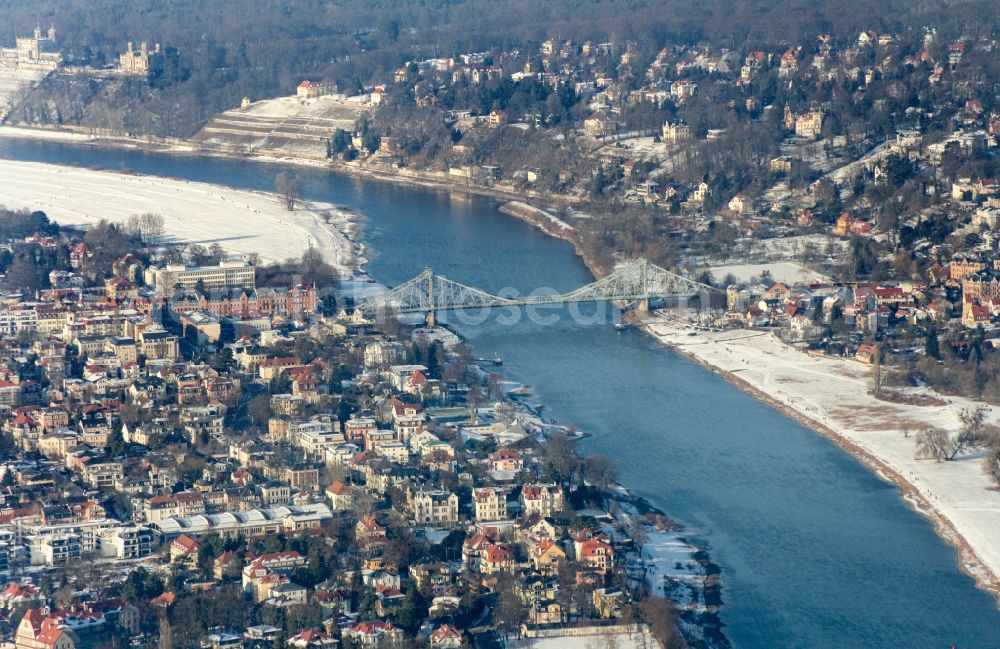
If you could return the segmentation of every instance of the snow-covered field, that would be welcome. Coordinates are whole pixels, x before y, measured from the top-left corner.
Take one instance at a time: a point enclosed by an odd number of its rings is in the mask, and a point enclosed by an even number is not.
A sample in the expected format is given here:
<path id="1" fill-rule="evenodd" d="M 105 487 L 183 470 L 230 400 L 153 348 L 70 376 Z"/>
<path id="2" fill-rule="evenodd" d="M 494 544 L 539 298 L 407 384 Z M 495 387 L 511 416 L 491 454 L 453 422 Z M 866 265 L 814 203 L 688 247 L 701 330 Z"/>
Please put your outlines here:
<path id="1" fill-rule="evenodd" d="M 772 278 L 776 281 L 788 284 L 799 282 L 828 281 L 829 278 L 794 261 L 778 261 L 780 262 L 757 264 L 741 264 L 714 266 L 707 269 L 717 281 L 721 281 L 728 275 L 733 275 L 739 283 L 747 283 L 760 276 L 762 272 L 766 270 L 770 272 Z"/>
<path id="2" fill-rule="evenodd" d="M 258 254 L 263 262 L 280 261 L 299 256 L 311 246 L 343 274 L 352 274 L 355 265 L 353 225 L 347 214 L 328 204 L 308 203 L 289 213 L 274 194 L 233 189 L 210 184 L 38 163 L 0 160 L 0 206 L 44 211 L 54 220 L 67 225 L 90 225 L 102 218 L 112 222 L 124 222 L 134 214 L 157 213 L 164 217 L 166 236 L 175 242 L 206 245 L 217 243 L 230 254 Z"/>
<path id="3" fill-rule="evenodd" d="M 850 182 L 852 178 L 863 170 L 866 165 L 876 162 L 888 153 L 889 145 L 887 141 L 875 147 L 865 155 L 833 170 L 826 175 L 827 178 L 840 185 L 844 185 Z"/>
<path id="4" fill-rule="evenodd" d="M 664 342 L 710 366 L 727 373 L 813 425 L 840 438 L 849 451 L 859 456 L 879 473 L 901 485 L 907 501 L 934 521 L 940 535 L 959 548 L 962 563 L 983 587 L 1000 594 L 1000 491 L 993 490 L 982 470 L 978 452 L 947 463 L 915 458 L 915 433 L 932 425 L 955 433 L 959 426 L 959 412 L 981 405 L 976 402 L 959 398 L 940 397 L 948 403 L 941 406 L 905 405 L 876 400 L 867 393 L 873 388 L 872 367 L 852 361 L 810 356 L 786 345 L 768 333 L 740 330 L 687 336 L 689 330 L 664 315 L 646 321 L 652 333 Z M 995 424 L 1000 418 L 997 409 L 991 409 L 986 420 Z"/>
<path id="5" fill-rule="evenodd" d="M 802 235 L 764 239 L 741 239 L 739 242 L 751 256 L 763 257 L 765 261 L 788 259 L 812 251 L 830 256 L 843 254 L 847 246 L 846 240 L 840 239 L 824 234 L 808 234 Z"/>
<path id="6" fill-rule="evenodd" d="M 675 600 L 679 594 L 677 590 L 669 587 L 669 581 L 687 584 L 698 593 L 705 587 L 705 571 L 695 558 L 696 547 L 684 539 L 685 532 L 680 530 L 662 531 L 651 528 L 646 529 L 647 538 L 643 544 L 641 566 L 644 571 L 646 581 L 654 594 L 665 596 L 673 595 Z M 683 607 L 693 606 L 703 610 L 703 602 L 695 601 L 689 592 L 687 599 L 679 599 L 678 604 Z"/>

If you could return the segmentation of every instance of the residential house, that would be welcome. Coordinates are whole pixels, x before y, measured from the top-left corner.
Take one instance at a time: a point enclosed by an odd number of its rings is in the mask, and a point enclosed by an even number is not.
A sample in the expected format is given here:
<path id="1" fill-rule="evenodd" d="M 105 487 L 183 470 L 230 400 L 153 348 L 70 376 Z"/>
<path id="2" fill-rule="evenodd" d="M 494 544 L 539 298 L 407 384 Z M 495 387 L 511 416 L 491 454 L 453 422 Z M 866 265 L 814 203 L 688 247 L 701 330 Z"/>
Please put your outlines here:
<path id="1" fill-rule="evenodd" d="M 385 546 L 388 540 L 385 528 L 376 521 L 374 515 L 369 514 L 362 517 L 355 526 L 355 538 L 357 545 L 370 554 L 380 552 Z"/>
<path id="2" fill-rule="evenodd" d="M 501 543 L 488 543 L 482 549 L 480 553 L 478 567 L 479 571 L 485 575 L 493 575 L 501 573 L 513 573 L 515 565 L 514 553 L 512 548 L 509 545 Z"/>
<path id="3" fill-rule="evenodd" d="M 565 561 L 567 557 L 566 553 L 555 541 L 545 539 L 530 548 L 530 556 L 534 569 L 539 573 L 543 575 L 553 575 L 557 573 L 561 563 Z"/>
<path id="4" fill-rule="evenodd" d="M 364 649 L 390 647 L 403 647 L 404 637 L 404 632 L 389 622 L 375 621 L 377 622 L 362 622 L 349 627 L 342 631 L 343 636 L 352 640 L 356 645 Z"/>
<path id="5" fill-rule="evenodd" d="M 197 492 L 187 491 L 168 495 L 155 496 L 146 501 L 143 508 L 145 521 L 149 523 L 155 523 L 173 517 L 186 517 L 205 513 L 205 503 L 204 496 Z"/>
<path id="6" fill-rule="evenodd" d="M 170 542 L 169 551 L 171 563 L 182 563 L 193 569 L 197 566 L 200 547 L 199 543 L 185 534 L 183 534 Z"/>
<path id="7" fill-rule="evenodd" d="M 523 486 L 519 497 L 522 515 L 526 517 L 536 513 L 542 517 L 549 517 L 565 509 L 564 491 L 561 486 L 553 484 L 528 484 Z"/>
<path id="8" fill-rule="evenodd" d="M 462 632 L 448 624 L 444 624 L 431 633 L 429 638 L 430 646 L 434 649 L 457 649 L 464 646 L 464 638 Z"/>
<path id="9" fill-rule="evenodd" d="M 333 649 L 340 644 L 337 639 L 325 632 L 314 629 L 306 629 L 291 637 L 285 643 L 294 649 Z"/>
<path id="10" fill-rule="evenodd" d="M 592 570 L 606 574 L 612 569 L 614 560 L 614 551 L 611 545 L 601 540 L 593 539 L 583 543 L 580 549 L 580 553 L 577 557 L 578 561 Z"/>
<path id="11" fill-rule="evenodd" d="M 305 594 L 298 591 L 285 593 L 272 593 L 273 588 L 289 583 L 288 575 L 296 568 L 306 566 L 306 559 L 297 552 L 293 551 L 267 553 L 254 559 L 242 569 L 242 586 L 245 593 L 252 595 L 254 601 L 261 603 L 275 596 L 302 598 L 304 603 Z"/>
<path id="12" fill-rule="evenodd" d="M 308 602 L 308 589 L 300 585 L 296 584 L 285 578 L 282 582 L 271 586 L 267 591 L 267 598 L 262 602 L 267 606 L 278 608 L 285 608 L 305 606 Z"/>
<path id="13" fill-rule="evenodd" d="M 989 324 L 991 317 L 990 308 L 987 306 L 968 302 L 963 303 L 962 319 L 962 323 L 965 327 L 974 328 Z"/>
<path id="14" fill-rule="evenodd" d="M 490 487 L 473 489 L 473 500 L 475 508 L 475 518 L 479 521 L 493 521 L 504 520 L 508 517 L 506 493 L 501 489 Z"/>
<path id="15" fill-rule="evenodd" d="M 336 481 L 326 489 L 326 495 L 331 507 L 334 511 L 343 511 L 350 510 L 353 506 L 355 488 L 338 481 Z"/>
<path id="16" fill-rule="evenodd" d="M 444 592 L 454 584 L 454 575 L 451 568 L 447 565 L 442 563 L 422 563 L 424 564 L 411 565 L 409 569 L 409 573 L 417 588 L 422 591 L 428 590 L 435 594 L 439 594 Z"/>
<path id="17" fill-rule="evenodd" d="M 411 495 L 411 507 L 415 523 L 439 526 L 450 526 L 458 523 L 458 496 L 451 492 L 443 490 L 425 490 L 421 489 Z"/>
<path id="18" fill-rule="evenodd" d="M 43 613 L 42 609 L 35 608 L 27 610 L 17 628 L 14 639 L 14 648 L 19 649 L 76 649 L 80 641 L 80 637 L 65 624 L 57 618 Z"/>

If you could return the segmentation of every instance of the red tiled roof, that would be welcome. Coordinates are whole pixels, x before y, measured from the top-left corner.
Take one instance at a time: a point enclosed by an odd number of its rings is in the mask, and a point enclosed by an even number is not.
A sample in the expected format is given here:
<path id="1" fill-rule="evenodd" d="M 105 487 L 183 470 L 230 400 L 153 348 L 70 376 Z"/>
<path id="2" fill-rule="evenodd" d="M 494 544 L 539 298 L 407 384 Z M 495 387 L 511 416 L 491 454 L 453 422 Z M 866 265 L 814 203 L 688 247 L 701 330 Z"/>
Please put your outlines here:
<path id="1" fill-rule="evenodd" d="M 336 481 L 327 488 L 326 491 L 331 494 L 338 495 L 347 495 L 353 493 L 353 488 L 339 481 Z"/>
<path id="2" fill-rule="evenodd" d="M 160 595 L 150 600 L 150 604 L 155 607 L 167 608 L 173 604 L 176 598 L 176 597 L 173 593 L 165 592 Z"/>
<path id="3" fill-rule="evenodd" d="M 581 547 L 581 557 L 588 557 L 597 556 L 602 554 L 606 556 L 613 556 L 614 552 L 612 547 L 606 543 L 596 540 L 591 540 L 583 543 Z"/>
<path id="4" fill-rule="evenodd" d="M 511 556 L 509 549 L 502 545 L 496 544 L 485 547 L 485 560 L 491 563 L 495 563 L 510 560 Z"/>
<path id="5" fill-rule="evenodd" d="M 445 624 L 431 634 L 430 639 L 432 643 L 440 642 L 447 639 L 461 639 L 462 635 L 455 627 Z"/>
<path id="6" fill-rule="evenodd" d="M 188 553 L 192 553 L 197 551 L 200 545 L 192 538 L 186 535 L 182 535 L 173 541 L 173 545 L 177 545 Z"/>
<path id="7" fill-rule="evenodd" d="M 349 632 L 360 635 L 375 635 L 381 632 L 391 632 L 396 630 L 395 626 L 388 622 L 362 622 L 349 629 Z"/>

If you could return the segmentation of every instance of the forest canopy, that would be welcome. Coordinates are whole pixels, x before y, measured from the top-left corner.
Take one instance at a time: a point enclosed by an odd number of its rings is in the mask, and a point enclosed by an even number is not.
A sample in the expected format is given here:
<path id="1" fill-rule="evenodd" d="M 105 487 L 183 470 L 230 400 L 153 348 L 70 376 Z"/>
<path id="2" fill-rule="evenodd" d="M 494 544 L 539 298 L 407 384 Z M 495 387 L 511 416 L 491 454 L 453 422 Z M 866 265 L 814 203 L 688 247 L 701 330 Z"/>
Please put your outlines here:
<path id="1" fill-rule="evenodd" d="M 618 42 L 628 40 L 648 49 L 708 41 L 719 47 L 738 49 L 776 43 L 813 42 L 820 32 L 846 38 L 862 30 L 907 32 L 933 24 L 946 39 L 992 33 L 1000 22 L 1000 4 L 990 0 L 925 4 L 904 0 L 707 0 L 699 3 L 688 0 L 554 0 L 550 2 L 465 0 L 387 0 L 374 2 L 306 0 L 190 0 L 121 2 L 86 0 L 7 0 L 1 4 L 8 29 L 0 43 L 12 47 L 13 34 L 29 34 L 36 24 L 55 25 L 67 62 L 98 67 L 112 65 L 128 41 L 160 43 L 178 52 L 172 73 L 155 85 L 151 99 L 138 88 L 124 88 L 130 98 L 156 103 L 158 93 L 184 109 L 183 115 L 164 116 L 153 130 L 183 134 L 196 130 L 211 114 L 238 105 L 241 97 L 264 98 L 292 94 L 302 78 L 333 80 L 347 93 L 384 80 L 403 62 L 498 47 L 521 48 L 553 37 Z"/>

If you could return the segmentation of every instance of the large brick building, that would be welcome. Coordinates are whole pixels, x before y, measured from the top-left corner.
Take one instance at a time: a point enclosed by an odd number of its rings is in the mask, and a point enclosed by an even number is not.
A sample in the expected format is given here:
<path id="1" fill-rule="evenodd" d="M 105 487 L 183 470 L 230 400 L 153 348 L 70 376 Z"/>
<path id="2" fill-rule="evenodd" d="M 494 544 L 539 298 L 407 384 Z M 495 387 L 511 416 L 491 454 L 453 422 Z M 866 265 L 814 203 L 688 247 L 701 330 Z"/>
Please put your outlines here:
<path id="1" fill-rule="evenodd" d="M 184 313 L 194 311 L 208 312 L 220 317 L 243 316 L 255 313 L 300 319 L 315 312 L 318 304 L 317 292 L 314 285 L 295 285 L 287 288 L 234 288 L 226 290 L 209 291 L 204 295 L 193 292 L 176 293 L 170 300 L 170 309 L 176 313 Z"/>

